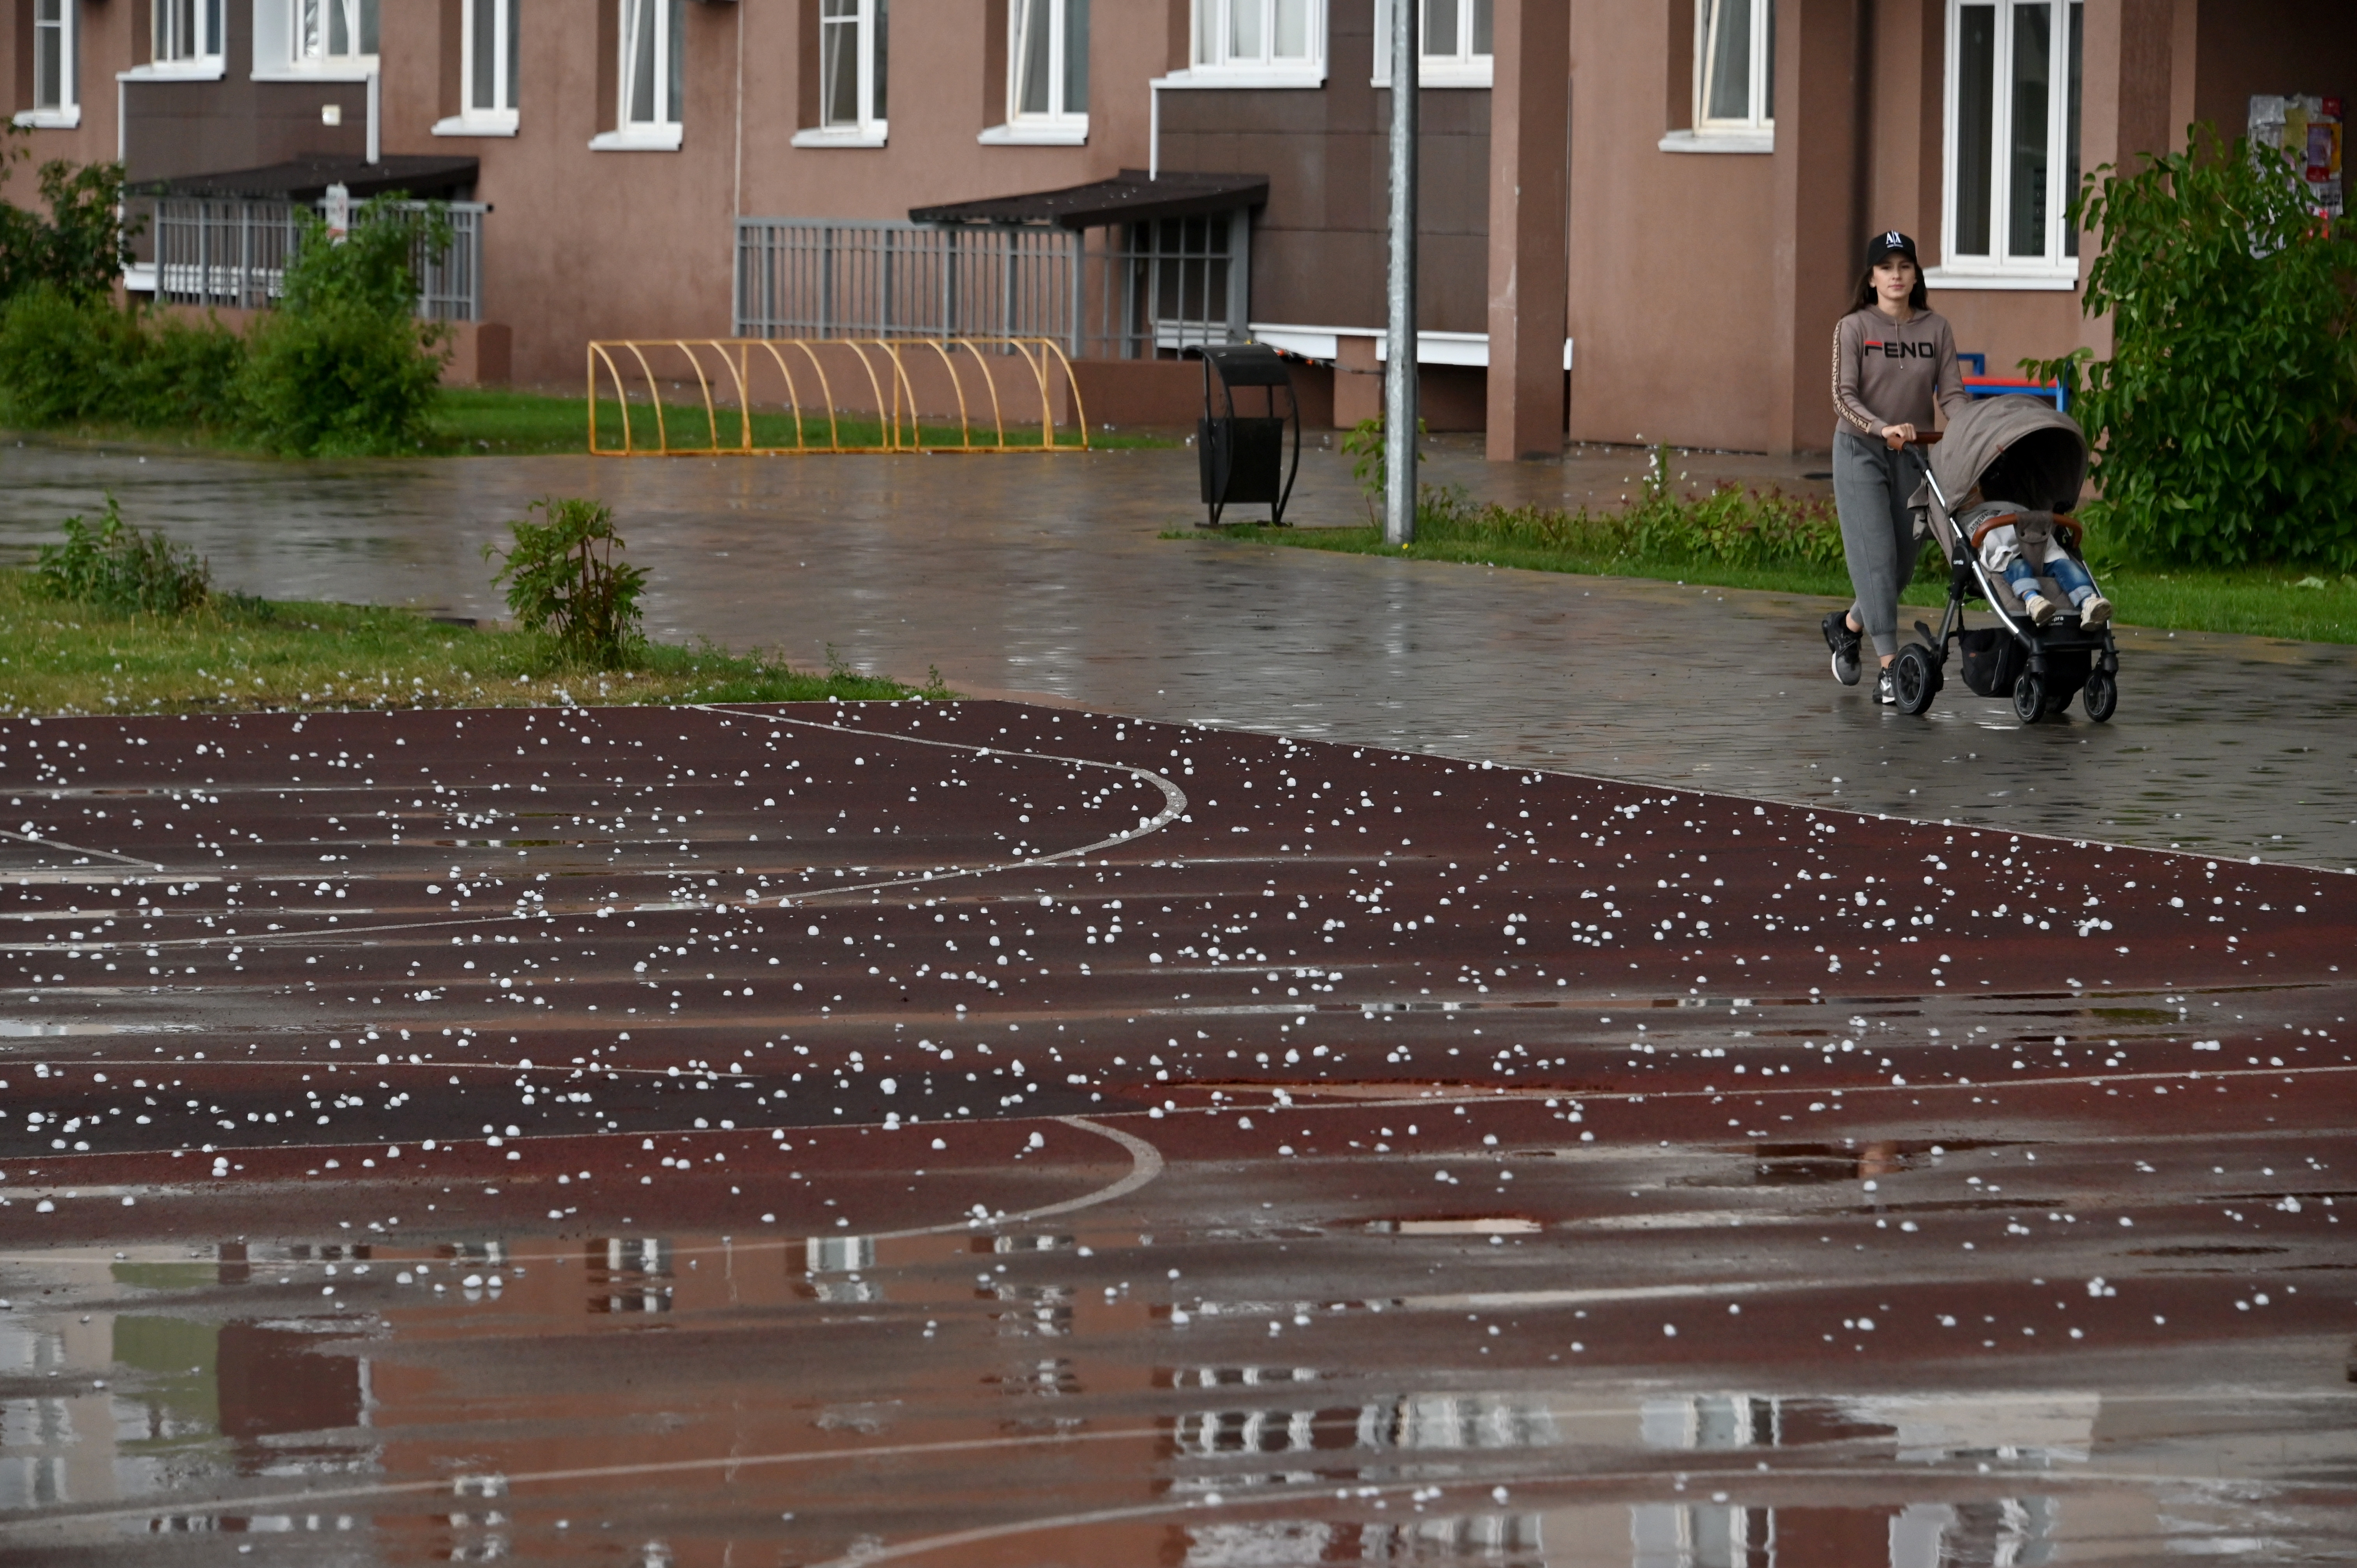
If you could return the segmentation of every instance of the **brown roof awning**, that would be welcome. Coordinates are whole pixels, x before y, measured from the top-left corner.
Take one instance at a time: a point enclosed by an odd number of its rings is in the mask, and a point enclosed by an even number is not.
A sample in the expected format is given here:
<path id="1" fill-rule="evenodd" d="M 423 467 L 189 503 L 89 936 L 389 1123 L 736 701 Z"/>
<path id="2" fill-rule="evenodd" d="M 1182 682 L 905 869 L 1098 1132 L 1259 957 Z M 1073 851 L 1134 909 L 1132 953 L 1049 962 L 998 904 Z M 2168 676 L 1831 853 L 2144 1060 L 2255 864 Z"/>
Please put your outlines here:
<path id="1" fill-rule="evenodd" d="M 1144 169 L 1124 169 L 1114 178 L 1059 189 L 912 209 L 909 216 L 915 222 L 944 224 L 1051 224 L 1073 231 L 1115 223 L 1204 215 L 1265 204 L 1270 186 L 1266 175 L 1165 171 L 1151 179 Z"/>
<path id="2" fill-rule="evenodd" d="M 254 169 L 183 176 L 134 184 L 129 193 L 147 196 L 313 201 L 323 198 L 328 187 L 340 182 L 356 199 L 399 191 L 419 198 L 447 198 L 476 184 L 480 166 L 478 158 L 440 156 L 387 156 L 372 165 L 359 157 L 321 155 Z"/>

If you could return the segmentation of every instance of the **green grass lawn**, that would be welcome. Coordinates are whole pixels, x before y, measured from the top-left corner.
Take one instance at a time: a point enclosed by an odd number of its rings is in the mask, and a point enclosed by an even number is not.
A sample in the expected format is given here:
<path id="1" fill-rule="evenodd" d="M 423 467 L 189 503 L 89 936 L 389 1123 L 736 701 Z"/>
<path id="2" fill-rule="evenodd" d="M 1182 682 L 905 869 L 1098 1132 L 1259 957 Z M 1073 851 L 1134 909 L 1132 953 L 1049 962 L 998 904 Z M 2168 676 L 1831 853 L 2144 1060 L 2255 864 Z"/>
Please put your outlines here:
<path id="1" fill-rule="evenodd" d="M 583 454 L 589 450 L 583 397 L 495 388 L 454 388 L 444 391 L 436 423 L 438 434 L 419 448 L 419 456 L 504 456 Z M 248 450 L 251 446 L 230 433 L 190 429 L 156 430 L 91 424 L 51 432 L 59 435 L 186 450 Z M 713 450 L 712 431 L 717 424 L 720 450 L 733 449 L 741 438 L 737 414 L 716 406 L 711 419 L 701 403 L 663 405 L 662 419 L 673 450 Z M 802 418 L 802 441 L 807 446 L 877 446 L 882 443 L 883 424 L 875 417 L 845 413 L 810 413 Z M 755 413 L 752 436 L 756 446 L 792 447 L 796 440 L 791 414 Z M 1151 434 L 1100 429 L 1088 433 L 1092 450 L 1174 446 L 1176 441 Z M 632 403 L 630 426 L 633 446 L 658 448 L 656 415 L 651 404 Z M 600 446 L 610 450 L 622 446 L 622 409 L 610 398 L 598 401 Z M 918 427 L 917 439 L 929 447 L 960 446 L 960 427 L 928 420 Z M 1007 426 L 1007 445 L 1036 449 L 1041 441 L 1039 426 Z M 978 423 L 970 435 L 974 444 L 996 443 L 996 426 Z M 1059 426 L 1053 443 L 1059 448 L 1078 448 L 1079 432 Z"/>
<path id="2" fill-rule="evenodd" d="M 2209 631 L 2309 641 L 2357 643 L 2357 577 L 2262 567 L 2214 569 L 2155 568 L 2096 560 L 2093 566 L 2123 623 L 2165 629 Z M 1282 528 L 1246 524 L 1214 529 L 1189 528 L 1166 531 L 1165 539 L 1245 539 L 1288 547 L 1534 570 L 1659 580 L 1830 596 L 1848 597 L 1851 586 L 1843 569 L 1820 570 L 1799 563 L 1738 566 L 1696 558 L 1649 560 L 1603 550 L 1557 549 L 1443 538 L 1387 550 L 1375 528 Z M 1927 572 L 1910 585 L 1901 598 L 1907 605 L 1936 607 L 1945 603 L 1944 579 Z"/>
<path id="3" fill-rule="evenodd" d="M 238 711 L 864 700 L 947 697 L 937 678 L 923 690 L 837 668 L 822 675 L 796 671 L 768 654 L 736 655 L 713 647 L 645 646 L 628 669 L 608 671 L 566 666 L 536 634 L 448 625 L 398 608 L 221 597 L 180 616 L 130 615 L 38 596 L 27 572 L 0 570 L 0 714 L 103 714 Z"/>
<path id="4" fill-rule="evenodd" d="M 578 453 L 588 449 L 583 399 L 492 388 L 449 390 L 445 395 L 440 420 L 447 434 L 439 447 L 454 454 Z M 663 404 L 660 429 L 673 451 L 715 449 L 731 450 L 743 440 L 739 413 L 716 403 L 710 415 L 699 403 Z M 802 415 L 800 435 L 803 446 L 878 446 L 885 437 L 882 421 L 867 415 L 816 413 Z M 985 413 L 963 438 L 958 425 L 927 419 L 915 428 L 918 444 L 938 447 L 996 444 L 999 433 Z M 756 447 L 794 447 L 797 424 L 791 413 L 755 412 L 751 439 Z M 660 449 L 657 411 L 650 404 L 633 402 L 629 410 L 630 439 L 634 447 Z M 610 452 L 624 445 L 623 409 L 612 399 L 598 400 L 598 446 Z M 1168 446 L 1164 438 L 1102 429 L 1089 433 L 1088 446 L 1100 448 Z M 1038 426 L 1008 425 L 1005 433 L 1008 446 L 1039 447 L 1042 434 Z M 1079 447 L 1079 432 L 1060 426 L 1052 443 L 1059 447 Z M 909 426 L 902 425 L 901 439 L 909 440 Z"/>

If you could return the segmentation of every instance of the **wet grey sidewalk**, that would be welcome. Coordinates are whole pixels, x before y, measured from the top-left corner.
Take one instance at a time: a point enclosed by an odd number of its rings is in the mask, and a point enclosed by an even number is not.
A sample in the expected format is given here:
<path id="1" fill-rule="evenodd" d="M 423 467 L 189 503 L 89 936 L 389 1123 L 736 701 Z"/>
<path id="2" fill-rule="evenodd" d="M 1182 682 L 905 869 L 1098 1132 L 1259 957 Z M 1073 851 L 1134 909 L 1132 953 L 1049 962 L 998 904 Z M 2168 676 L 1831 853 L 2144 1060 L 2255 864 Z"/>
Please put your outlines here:
<path id="1" fill-rule="evenodd" d="M 1037 694 L 1114 712 L 1445 753 L 1771 799 L 2224 854 L 2357 867 L 2357 648 L 2124 629 L 2120 714 L 2108 726 L 2072 720 L 2022 731 L 2005 704 L 1973 698 L 1956 680 L 1925 719 L 1905 720 L 1831 682 L 1814 623 L 1831 601 L 1156 537 L 1193 519 L 1193 453 L 1164 450 L 1062 456 L 603 461 L 574 457 L 307 466 L 33 444 L 0 450 L 0 552 L 16 558 L 111 489 L 133 522 L 164 528 L 209 554 L 223 585 L 267 595 L 413 604 L 457 614 L 500 614 L 479 548 L 538 494 L 592 493 L 614 505 L 636 561 L 652 572 L 649 628 L 659 636 L 781 648 L 799 663 L 825 658 L 914 680 L 931 666 L 964 692 Z M 1613 499 L 1642 467 L 1642 453 L 1597 453 L 1560 467 L 1491 467 L 1459 450 L 1442 450 L 1431 476 L 1503 500 Z M 1304 523 L 1349 521 L 1360 514 L 1345 463 L 1330 451 L 1308 455 L 1296 511 Z M 1687 458 L 1695 480 L 1721 474 L 1819 489 L 1772 459 Z"/>

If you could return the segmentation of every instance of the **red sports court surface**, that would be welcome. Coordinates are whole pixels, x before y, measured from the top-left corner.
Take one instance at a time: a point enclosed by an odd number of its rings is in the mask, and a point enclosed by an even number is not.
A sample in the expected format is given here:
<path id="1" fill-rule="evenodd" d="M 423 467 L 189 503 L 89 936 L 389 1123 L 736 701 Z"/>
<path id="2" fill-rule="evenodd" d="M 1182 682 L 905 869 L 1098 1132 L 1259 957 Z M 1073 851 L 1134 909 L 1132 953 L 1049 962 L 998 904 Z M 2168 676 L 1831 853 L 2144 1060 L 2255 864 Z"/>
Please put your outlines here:
<path id="1" fill-rule="evenodd" d="M 2357 908 L 2347 876 L 1991 833 L 1003 703 L 268 716 L 0 724 L 6 944 L 0 988 L 0 1561 L 608 1563 L 1917 1564 L 2327 1558 L 2357 1534 L 2352 1483 L 2350 985 Z"/>

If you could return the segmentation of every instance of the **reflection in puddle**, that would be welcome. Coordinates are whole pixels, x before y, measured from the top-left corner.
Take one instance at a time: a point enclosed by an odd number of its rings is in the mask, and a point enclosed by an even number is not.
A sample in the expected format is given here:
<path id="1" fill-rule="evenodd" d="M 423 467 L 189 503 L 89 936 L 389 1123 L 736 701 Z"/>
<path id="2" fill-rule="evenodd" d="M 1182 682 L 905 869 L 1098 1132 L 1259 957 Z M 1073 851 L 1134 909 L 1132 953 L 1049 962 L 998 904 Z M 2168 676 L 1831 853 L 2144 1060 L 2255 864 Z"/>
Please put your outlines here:
<path id="1" fill-rule="evenodd" d="M 1631 1568 L 1770 1568 L 1775 1562 L 1773 1510 L 1714 1505 L 1689 1506 L 1648 1504 L 1631 1508 Z"/>
<path id="2" fill-rule="evenodd" d="M 607 1238 L 591 1240 L 585 1248 L 586 1282 L 588 1288 L 587 1309 L 592 1314 L 664 1313 L 672 1310 L 673 1296 L 671 1243 L 653 1238 Z"/>
<path id="3" fill-rule="evenodd" d="M 1534 1514 L 1485 1514 L 1373 1523 L 1339 1523 L 1284 1521 L 1222 1523 L 1188 1528 L 1183 1568 L 1302 1568 L 1329 1563 L 1418 1563 L 1459 1561 L 1479 1562 L 1491 1568 L 1551 1568 L 1543 1552 L 1542 1520 Z"/>

